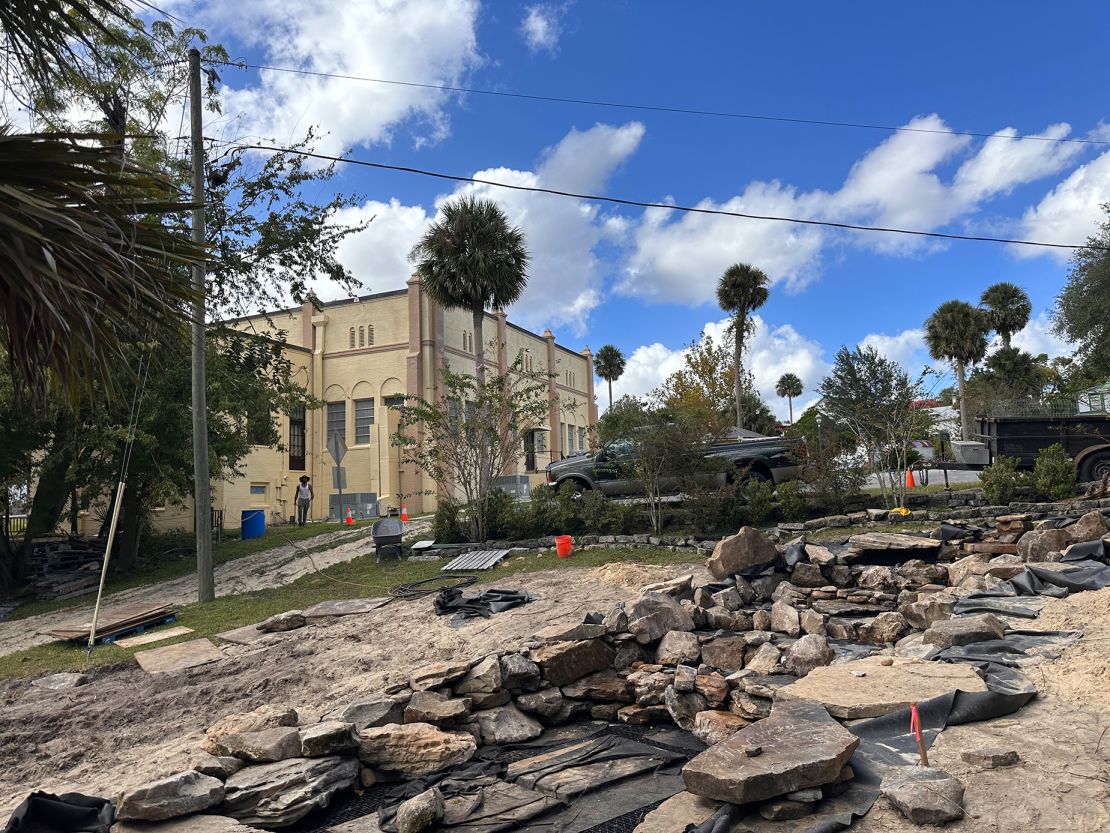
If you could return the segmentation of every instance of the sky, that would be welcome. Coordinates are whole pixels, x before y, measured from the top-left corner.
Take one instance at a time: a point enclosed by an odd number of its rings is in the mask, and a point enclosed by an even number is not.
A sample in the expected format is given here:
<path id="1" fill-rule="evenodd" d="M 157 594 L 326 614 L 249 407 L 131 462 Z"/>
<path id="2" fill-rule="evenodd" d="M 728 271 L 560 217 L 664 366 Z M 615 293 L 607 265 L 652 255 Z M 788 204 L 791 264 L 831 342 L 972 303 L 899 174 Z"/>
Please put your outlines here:
<path id="1" fill-rule="evenodd" d="M 895 131 L 670 113 L 447 92 L 429 88 L 220 67 L 224 114 L 205 133 L 232 140 L 258 136 L 285 145 L 314 125 L 326 132 L 317 149 L 372 161 L 589 194 L 835 222 L 1080 244 L 1094 231 L 1110 189 L 1110 129 L 1103 60 L 1110 5 L 1100 0 L 1053 6 L 1030 0 L 823 3 L 491 2 L 472 0 L 253 0 L 249 3 L 175 0 L 168 9 L 245 62 L 399 81 L 548 96 L 913 128 Z M 714 288 L 721 273 L 738 260 L 761 267 L 772 279 L 769 302 L 759 310 L 747 360 L 758 389 L 780 417 L 788 406 L 773 393 L 776 379 L 789 370 L 802 378 L 806 405 L 841 345 L 871 344 L 915 373 L 930 361 L 922 341 L 923 322 L 939 304 L 954 297 L 975 303 L 984 287 L 1003 279 L 1024 286 L 1034 303 L 1034 319 L 1014 343 L 1036 353 L 1065 354 L 1069 348 L 1051 334 L 1049 314 L 1067 275 L 1070 251 L 941 240 L 611 205 L 347 166 L 328 188 L 360 195 L 341 220 L 374 222 L 342 245 L 340 257 L 370 293 L 403 287 L 412 270 L 406 254 L 445 199 L 465 191 L 496 199 L 525 234 L 532 257 L 528 287 L 509 318 L 538 332 L 550 326 L 561 343 L 576 349 L 615 344 L 629 360 L 614 394 L 646 394 L 682 363 L 682 349 L 702 332 L 724 333 Z M 1016 135 L 1095 140 L 1091 142 L 1015 140 Z M 337 297 L 335 288 L 317 283 L 321 298 Z"/>

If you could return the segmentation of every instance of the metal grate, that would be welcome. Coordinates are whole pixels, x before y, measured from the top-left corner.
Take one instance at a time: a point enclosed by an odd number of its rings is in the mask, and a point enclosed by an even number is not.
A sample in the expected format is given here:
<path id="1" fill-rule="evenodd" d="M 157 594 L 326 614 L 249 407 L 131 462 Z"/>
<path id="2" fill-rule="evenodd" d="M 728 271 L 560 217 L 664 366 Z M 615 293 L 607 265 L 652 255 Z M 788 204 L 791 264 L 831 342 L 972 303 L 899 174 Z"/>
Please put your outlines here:
<path id="1" fill-rule="evenodd" d="M 487 570 L 492 568 L 508 555 L 511 550 L 505 549 L 499 550 L 482 550 L 461 554 L 451 561 L 440 570 L 444 572 L 451 571 Z"/>

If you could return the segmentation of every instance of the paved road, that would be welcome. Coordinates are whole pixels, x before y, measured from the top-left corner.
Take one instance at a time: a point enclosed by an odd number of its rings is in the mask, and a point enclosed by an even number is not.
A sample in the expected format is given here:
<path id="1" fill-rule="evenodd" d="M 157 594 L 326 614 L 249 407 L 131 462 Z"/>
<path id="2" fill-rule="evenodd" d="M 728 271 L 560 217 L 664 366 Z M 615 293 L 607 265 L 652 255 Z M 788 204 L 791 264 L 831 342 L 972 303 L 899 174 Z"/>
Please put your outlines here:
<path id="1" fill-rule="evenodd" d="M 951 470 L 948 473 L 948 482 L 953 484 L 979 483 L 979 471 Z M 944 485 L 944 475 L 942 469 L 930 469 L 928 473 L 927 483 L 916 469 L 914 473 L 917 485 Z M 876 475 L 870 475 L 865 484 L 865 488 L 878 488 L 879 484 Z"/>

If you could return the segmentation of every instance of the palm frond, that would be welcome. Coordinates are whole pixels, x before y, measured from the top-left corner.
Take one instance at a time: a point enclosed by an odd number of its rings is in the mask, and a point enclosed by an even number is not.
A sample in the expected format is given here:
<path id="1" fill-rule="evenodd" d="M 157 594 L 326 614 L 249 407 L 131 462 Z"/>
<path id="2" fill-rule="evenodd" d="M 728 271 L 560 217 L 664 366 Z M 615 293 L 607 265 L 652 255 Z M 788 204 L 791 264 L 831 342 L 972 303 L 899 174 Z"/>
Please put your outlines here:
<path id="1" fill-rule="evenodd" d="M 204 249 L 192 243 L 185 228 L 162 222 L 190 208 L 169 181 L 131 162 L 121 161 L 118 149 L 98 143 L 106 137 L 69 134 L 13 135 L 0 128 L 0 348 L 6 353 L 14 377 L 35 385 L 49 374 L 72 394 L 84 379 L 106 375 L 124 341 L 178 326 L 185 316 L 185 303 L 194 299 L 189 266 L 205 256 Z"/>

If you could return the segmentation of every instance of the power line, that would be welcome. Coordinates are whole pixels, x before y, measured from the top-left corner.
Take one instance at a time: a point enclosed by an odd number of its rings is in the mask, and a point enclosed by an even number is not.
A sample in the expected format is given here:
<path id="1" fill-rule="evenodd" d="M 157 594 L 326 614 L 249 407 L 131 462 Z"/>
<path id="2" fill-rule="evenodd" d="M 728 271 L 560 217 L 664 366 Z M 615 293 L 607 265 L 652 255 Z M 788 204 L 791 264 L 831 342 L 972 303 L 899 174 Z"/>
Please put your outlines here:
<path id="1" fill-rule="evenodd" d="M 617 109 L 745 120 L 884 131 L 963 136 L 982 138 L 1000 138 L 1012 140 L 1073 143 L 1095 145 L 1110 145 L 1110 140 L 1022 135 L 1008 136 L 985 132 L 944 130 L 927 128 L 829 120 L 642 104 L 493 90 L 461 86 L 403 81 L 242 62 L 205 59 L 211 64 L 337 79 L 358 81 L 413 88 L 464 93 L 494 97 L 590 106 Z"/>
<path id="2" fill-rule="evenodd" d="M 408 166 L 394 165 L 346 157 L 341 157 L 292 148 L 258 144 L 238 144 L 216 139 L 209 140 L 219 144 L 232 145 L 243 150 L 259 150 L 287 153 L 325 161 L 338 162 L 376 169 L 413 174 L 456 182 L 486 185 L 505 189 L 644 208 L 656 208 L 686 213 L 780 222 L 802 225 L 829 227 L 847 230 L 886 233 L 953 240 L 997 243 L 1059 249 L 1087 249 L 1099 251 L 1110 251 L 1110 246 L 1058 243 L 949 233 L 837 222 L 833 221 L 758 214 L 645 201 L 609 196 L 585 194 L 535 186 L 528 186 L 427 170 Z"/>

